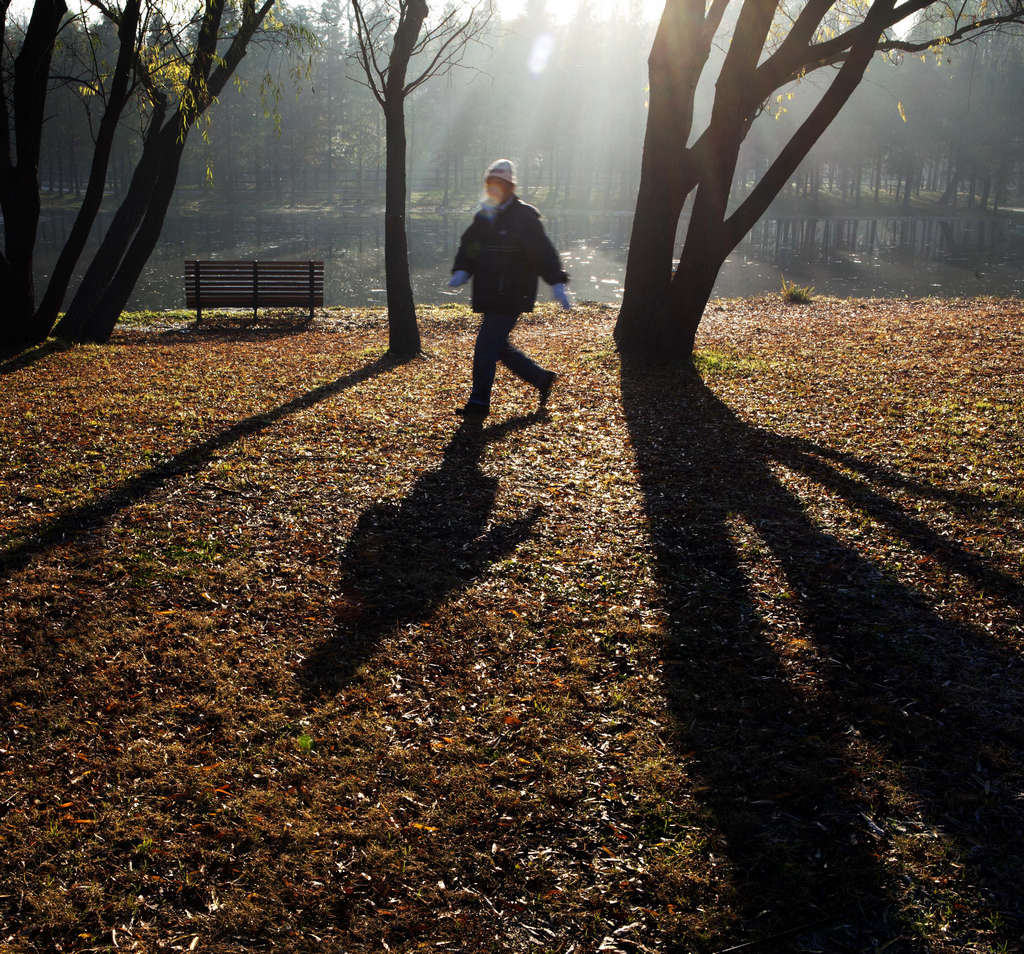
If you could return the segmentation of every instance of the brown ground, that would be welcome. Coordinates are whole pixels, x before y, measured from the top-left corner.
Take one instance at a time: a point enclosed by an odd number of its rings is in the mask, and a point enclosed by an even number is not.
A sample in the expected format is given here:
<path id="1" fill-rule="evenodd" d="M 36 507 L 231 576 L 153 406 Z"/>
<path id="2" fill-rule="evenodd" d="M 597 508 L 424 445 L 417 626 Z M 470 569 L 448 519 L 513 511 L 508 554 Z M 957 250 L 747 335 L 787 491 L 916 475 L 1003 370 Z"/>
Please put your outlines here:
<path id="1" fill-rule="evenodd" d="M 561 374 L 545 417 L 526 388 L 499 371 L 492 416 L 481 431 L 459 429 L 451 410 L 466 398 L 473 320 L 459 308 L 424 310 L 425 360 L 387 365 L 379 316 L 334 311 L 305 331 L 195 332 L 128 328 L 107 347 L 46 350 L 0 367 L 0 951 L 624 951 L 1020 951 L 1024 925 L 1024 631 L 1024 306 L 1018 301 L 838 301 L 790 307 L 775 298 L 713 303 L 700 340 L 699 375 L 622 371 L 611 340 L 613 312 L 594 307 L 530 317 L 516 333 L 521 344 Z"/>

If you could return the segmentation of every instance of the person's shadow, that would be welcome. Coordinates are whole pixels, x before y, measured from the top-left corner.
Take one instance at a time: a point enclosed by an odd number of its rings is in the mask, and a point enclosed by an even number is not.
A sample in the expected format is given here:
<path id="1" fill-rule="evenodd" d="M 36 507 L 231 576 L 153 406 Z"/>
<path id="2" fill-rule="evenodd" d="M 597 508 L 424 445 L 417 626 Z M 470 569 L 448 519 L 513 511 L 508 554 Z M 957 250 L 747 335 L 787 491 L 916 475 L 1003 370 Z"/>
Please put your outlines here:
<path id="1" fill-rule="evenodd" d="M 712 901 L 698 892 L 688 902 L 727 912 L 705 936 L 679 927 L 673 950 L 840 951 L 885 949 L 891 954 L 928 949 L 913 921 L 930 917 L 949 919 L 948 940 L 1017 944 L 1024 928 L 1024 720 L 1024 665 L 1006 637 L 1023 602 L 1021 581 L 929 527 L 908 508 L 877 488 L 881 485 L 975 515 L 989 503 L 918 483 L 805 440 L 784 437 L 743 422 L 692 373 L 622 367 L 622 395 L 667 611 L 664 680 L 682 766 L 692 782 L 708 842 L 698 863 L 708 883 L 722 892 Z M 939 608 L 945 595 L 906 583 L 879 556 L 886 535 L 914 560 L 927 561 L 1001 606 L 1003 641 Z M 881 530 L 863 539 L 837 516 L 845 509 Z M 803 492 L 823 499 L 825 517 L 804 505 Z M 794 474 L 800 495 L 778 476 L 781 469 Z M 684 915 L 688 899 L 667 897 Z M 690 923 L 709 925 L 706 916 L 694 913 Z"/>
<path id="2" fill-rule="evenodd" d="M 337 693 L 352 679 L 360 665 L 372 654 L 380 638 L 398 625 L 426 620 L 446 597 L 472 584 L 489 566 L 509 555 L 528 538 L 543 509 L 537 506 L 519 519 L 492 524 L 491 517 L 498 489 L 497 479 L 484 473 L 479 466 L 483 448 L 545 419 L 540 411 L 486 427 L 471 423 L 462 423 L 447 446 L 440 466 L 420 477 L 401 503 L 378 503 L 362 513 L 341 556 L 343 586 L 333 634 L 304 660 L 299 674 L 309 693 L 316 697 Z"/>

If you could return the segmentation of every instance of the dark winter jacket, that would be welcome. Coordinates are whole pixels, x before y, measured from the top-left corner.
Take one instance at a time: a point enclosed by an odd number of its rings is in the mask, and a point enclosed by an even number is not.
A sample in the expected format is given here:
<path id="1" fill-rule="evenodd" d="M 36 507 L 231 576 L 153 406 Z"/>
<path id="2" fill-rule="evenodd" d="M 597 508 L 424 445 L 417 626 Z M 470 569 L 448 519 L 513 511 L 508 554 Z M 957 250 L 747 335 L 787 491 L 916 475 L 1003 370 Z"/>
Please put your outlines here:
<path id="1" fill-rule="evenodd" d="M 472 306 L 475 312 L 493 311 L 514 314 L 533 310 L 537 294 L 538 275 L 550 284 L 568 282 L 568 276 L 562 269 L 558 254 L 544 231 L 538 210 L 513 196 L 506 206 L 491 214 L 484 210 L 479 211 L 461 239 L 453 269 L 466 271 L 473 277 Z"/>

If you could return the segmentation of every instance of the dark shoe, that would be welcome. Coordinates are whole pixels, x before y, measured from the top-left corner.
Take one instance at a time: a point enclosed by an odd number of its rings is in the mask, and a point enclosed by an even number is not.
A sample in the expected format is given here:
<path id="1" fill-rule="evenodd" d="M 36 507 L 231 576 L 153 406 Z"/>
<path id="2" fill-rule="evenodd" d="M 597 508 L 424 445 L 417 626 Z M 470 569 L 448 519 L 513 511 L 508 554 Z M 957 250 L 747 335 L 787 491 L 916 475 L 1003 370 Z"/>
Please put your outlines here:
<path id="1" fill-rule="evenodd" d="M 473 402 L 468 402 L 465 406 L 456 410 L 454 414 L 467 420 L 482 420 L 489 415 L 489 406 Z"/>
<path id="2" fill-rule="evenodd" d="M 542 408 L 546 406 L 552 387 L 557 377 L 556 372 L 548 371 L 546 381 L 538 387 L 539 395 L 539 404 Z"/>

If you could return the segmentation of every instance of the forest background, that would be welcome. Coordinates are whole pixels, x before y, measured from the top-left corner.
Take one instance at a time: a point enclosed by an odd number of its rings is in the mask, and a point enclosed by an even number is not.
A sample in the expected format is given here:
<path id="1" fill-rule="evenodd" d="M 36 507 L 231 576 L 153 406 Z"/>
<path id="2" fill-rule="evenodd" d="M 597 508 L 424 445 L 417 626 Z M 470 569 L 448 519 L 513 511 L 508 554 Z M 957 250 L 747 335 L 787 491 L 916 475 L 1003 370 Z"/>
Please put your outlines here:
<path id="1" fill-rule="evenodd" d="M 465 209 L 479 196 L 481 170 L 497 155 L 518 161 L 522 192 L 545 208 L 631 211 L 636 192 L 646 115 L 646 63 L 656 21 L 638 0 L 597 8 L 584 3 L 568 18 L 562 6 L 531 0 L 517 17 L 503 16 L 501 7 L 457 70 L 416 90 L 407 104 L 411 203 L 430 210 Z M 839 121 L 822 138 L 775 204 L 795 211 L 841 211 L 874 201 L 909 209 L 992 211 L 1024 205 L 1024 129 L 1019 92 L 1024 86 L 1024 37 L 1004 32 L 898 63 L 878 57 Z M 384 130 L 381 112 L 351 58 L 356 40 L 350 7 L 338 0 L 317 7 L 287 7 L 278 15 L 307 28 L 319 43 L 312 51 L 272 44 L 254 47 L 237 71 L 235 83 L 210 110 L 207 128 L 187 149 L 178 183 L 177 204 L 201 202 L 204 209 L 267 204 L 371 209 L 383 203 Z M 56 204 L 79 197 L 89 170 L 92 113 L 89 90 L 67 82 L 51 92 L 40 170 L 45 200 Z M 744 145 L 733 201 L 743 198 L 811 107 L 828 76 L 806 79 L 781 92 L 765 109 Z M 76 76 L 84 57 L 115 58 L 117 39 L 110 24 L 77 22 L 68 26 L 53 65 L 55 75 Z M 123 122 L 107 182 L 112 201 L 124 192 L 140 150 L 142 116 Z M 698 109 L 708 113 L 712 88 L 698 95 Z"/>

